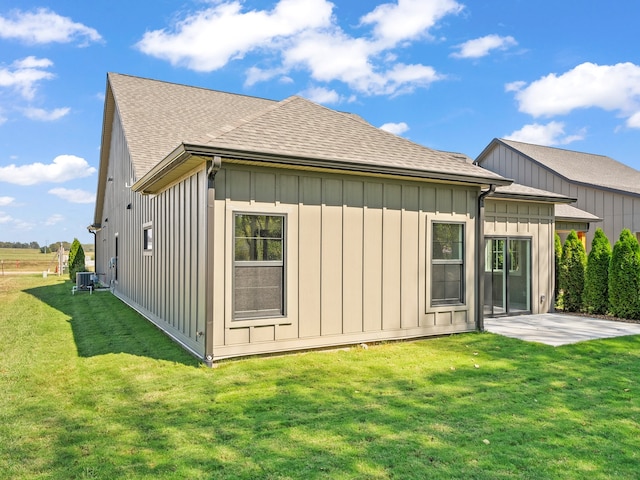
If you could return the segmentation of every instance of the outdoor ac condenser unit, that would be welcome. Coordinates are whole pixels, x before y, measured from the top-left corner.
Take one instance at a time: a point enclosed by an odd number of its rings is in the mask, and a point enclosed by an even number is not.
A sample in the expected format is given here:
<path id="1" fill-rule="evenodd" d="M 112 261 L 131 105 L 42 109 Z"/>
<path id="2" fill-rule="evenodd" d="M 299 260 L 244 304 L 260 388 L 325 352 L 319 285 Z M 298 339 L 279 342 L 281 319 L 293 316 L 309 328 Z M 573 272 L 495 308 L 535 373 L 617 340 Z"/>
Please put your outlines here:
<path id="1" fill-rule="evenodd" d="M 93 272 L 76 272 L 76 286 L 78 290 L 86 290 L 90 288 L 88 287 L 93 287 L 93 281 L 92 276 L 94 275 Z"/>

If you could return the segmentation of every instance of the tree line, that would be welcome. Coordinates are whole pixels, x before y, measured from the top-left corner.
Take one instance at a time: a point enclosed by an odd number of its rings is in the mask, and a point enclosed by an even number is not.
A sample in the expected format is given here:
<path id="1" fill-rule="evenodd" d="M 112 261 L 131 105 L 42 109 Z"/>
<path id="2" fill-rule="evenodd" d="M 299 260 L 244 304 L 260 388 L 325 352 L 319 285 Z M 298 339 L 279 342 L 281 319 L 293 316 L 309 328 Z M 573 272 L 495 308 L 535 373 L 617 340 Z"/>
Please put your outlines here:
<path id="1" fill-rule="evenodd" d="M 48 245 L 41 246 L 38 242 L 34 241 L 30 242 L 10 242 L 2 241 L 0 244 L 0 248 L 7 248 L 30 249 L 39 249 L 41 253 L 46 253 L 57 252 L 62 244 L 65 251 L 69 251 L 73 243 L 66 241 L 62 241 L 54 242 Z M 93 245 L 84 245 L 83 248 L 90 252 L 94 250 Z"/>
<path id="2" fill-rule="evenodd" d="M 601 228 L 597 228 L 588 257 L 584 247 L 574 230 L 568 235 L 563 246 L 557 232 L 555 236 L 556 292 L 556 305 L 566 311 L 606 315 L 631 319 L 640 319 L 640 244 L 630 230 L 624 229 L 613 247 Z"/>
<path id="3" fill-rule="evenodd" d="M 36 249 L 40 249 L 40 246 L 38 242 L 31 242 L 27 243 L 19 242 L 0 242 L 0 248 L 13 248 Z"/>

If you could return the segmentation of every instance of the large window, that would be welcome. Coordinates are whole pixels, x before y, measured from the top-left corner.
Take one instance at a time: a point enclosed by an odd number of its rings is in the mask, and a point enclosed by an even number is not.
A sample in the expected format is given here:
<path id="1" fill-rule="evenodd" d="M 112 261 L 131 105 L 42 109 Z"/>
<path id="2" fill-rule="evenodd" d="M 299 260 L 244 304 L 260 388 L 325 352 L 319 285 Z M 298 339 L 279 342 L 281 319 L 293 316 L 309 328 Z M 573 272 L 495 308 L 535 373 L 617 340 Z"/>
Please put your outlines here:
<path id="1" fill-rule="evenodd" d="M 445 223 L 433 223 L 432 246 L 432 306 L 464 303 L 464 228 L 463 224 Z"/>
<path id="2" fill-rule="evenodd" d="M 237 213 L 234 219 L 234 282 L 233 319 L 246 319 L 284 315 L 284 231 L 285 217 L 281 215 L 267 215 L 241 214 Z"/>

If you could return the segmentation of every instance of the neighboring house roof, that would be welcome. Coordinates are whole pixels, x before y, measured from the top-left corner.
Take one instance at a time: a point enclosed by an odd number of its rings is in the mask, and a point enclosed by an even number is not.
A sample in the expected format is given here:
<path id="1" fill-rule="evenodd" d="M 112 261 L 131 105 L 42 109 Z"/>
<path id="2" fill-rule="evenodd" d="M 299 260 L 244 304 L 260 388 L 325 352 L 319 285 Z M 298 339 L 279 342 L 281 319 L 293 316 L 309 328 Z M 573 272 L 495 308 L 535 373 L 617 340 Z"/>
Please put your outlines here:
<path id="1" fill-rule="evenodd" d="M 489 197 L 512 199 L 539 201 L 553 203 L 571 203 L 577 200 L 557 193 L 539 189 L 516 183 L 512 183 L 511 185 L 497 187 L 493 195 Z"/>
<path id="2" fill-rule="evenodd" d="M 553 172 L 571 182 L 618 191 L 640 194 L 640 171 L 628 166 L 609 157 L 605 156 L 531 144 L 505 139 L 494 139 L 476 159 L 476 163 L 481 163 L 482 158 L 497 145 L 501 144 L 528 158 L 532 161 Z"/>
<path id="3" fill-rule="evenodd" d="M 510 180 L 475 165 L 463 154 L 433 150 L 372 126 L 356 115 L 335 111 L 299 97 L 294 96 L 279 102 L 118 74 L 109 73 L 104 123 L 108 124 L 109 100 L 120 116 L 135 173 L 134 189 L 151 192 L 150 184 L 164 177 L 187 158 L 195 155 L 210 156 L 216 153 L 225 158 L 238 158 L 294 165 L 413 176 L 479 184 L 510 184 Z M 103 149 L 108 148 L 109 125 L 105 125 L 103 133 Z"/>
<path id="4" fill-rule="evenodd" d="M 601 222 L 602 219 L 590 213 L 580 209 L 571 205 L 561 204 L 556 204 L 555 207 L 555 214 L 556 220 L 560 220 L 569 222 L 573 221 L 582 222 Z"/>

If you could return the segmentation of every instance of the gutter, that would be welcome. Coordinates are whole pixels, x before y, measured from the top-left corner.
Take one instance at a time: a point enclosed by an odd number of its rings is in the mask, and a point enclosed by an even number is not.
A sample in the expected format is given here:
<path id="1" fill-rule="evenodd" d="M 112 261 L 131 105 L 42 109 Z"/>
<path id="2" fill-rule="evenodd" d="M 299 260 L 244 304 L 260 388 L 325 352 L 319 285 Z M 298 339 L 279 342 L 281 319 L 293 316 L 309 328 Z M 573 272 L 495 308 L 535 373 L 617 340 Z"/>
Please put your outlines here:
<path id="1" fill-rule="evenodd" d="M 481 332 L 484 331 L 484 272 L 485 268 L 484 241 L 484 214 L 485 198 L 495 192 L 497 184 L 490 184 L 489 189 L 481 192 L 478 198 L 478 204 L 476 220 L 476 243 L 475 247 L 476 255 L 476 277 L 477 281 L 476 302 L 477 330 Z"/>
<path id="2" fill-rule="evenodd" d="M 221 157 L 227 162 L 234 163 L 249 163 L 258 165 L 308 170 L 313 169 L 328 171 L 350 173 L 360 175 L 364 174 L 402 176 L 417 179 L 462 183 L 477 185 L 510 185 L 513 180 L 502 178 L 497 175 L 489 174 L 485 176 L 430 171 L 391 165 L 377 165 L 361 162 L 351 162 L 339 159 L 332 159 L 292 156 L 262 152 L 241 150 L 232 148 L 212 147 L 194 144 L 182 143 L 172 152 L 148 172 L 132 186 L 132 190 L 144 194 L 152 194 L 162 189 L 162 185 L 169 182 L 168 176 L 178 168 L 187 169 L 188 165 L 195 166 L 198 161 L 203 162 L 210 158 Z"/>
<path id="3" fill-rule="evenodd" d="M 203 360 L 207 366 L 212 367 L 214 356 L 214 274 L 214 263 L 215 233 L 214 229 L 215 223 L 215 177 L 222 165 L 222 159 L 218 156 L 214 156 L 211 160 L 207 161 L 207 187 L 205 211 L 206 222 L 205 227 L 205 290 L 207 292 L 205 308 L 205 324 L 204 333 L 205 350 Z"/>

